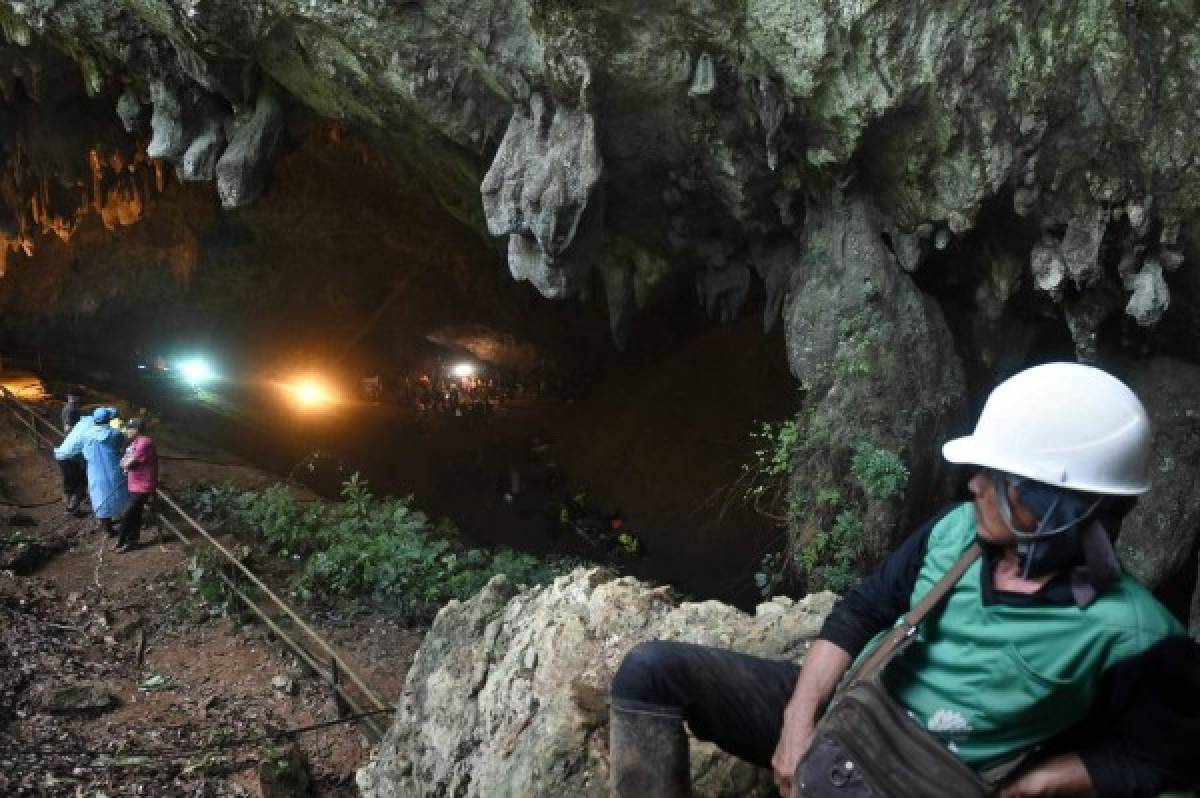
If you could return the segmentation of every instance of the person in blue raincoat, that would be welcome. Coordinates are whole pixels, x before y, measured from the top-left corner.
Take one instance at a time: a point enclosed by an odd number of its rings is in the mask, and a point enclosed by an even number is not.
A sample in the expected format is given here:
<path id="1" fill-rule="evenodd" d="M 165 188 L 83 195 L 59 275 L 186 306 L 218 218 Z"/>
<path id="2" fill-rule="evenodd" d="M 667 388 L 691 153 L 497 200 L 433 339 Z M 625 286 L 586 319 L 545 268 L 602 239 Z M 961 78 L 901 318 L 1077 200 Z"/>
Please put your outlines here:
<path id="1" fill-rule="evenodd" d="M 55 457 L 60 460 L 82 454 L 87 463 L 88 490 L 94 514 L 102 529 L 111 536 L 116 534 L 114 519 L 120 516 L 128 501 L 128 496 L 125 479 L 119 464 L 122 451 L 125 442 L 122 433 L 108 425 L 117 414 L 114 408 L 102 407 L 94 411 L 88 424 L 86 417 L 76 424 L 61 445 L 54 450 Z"/>

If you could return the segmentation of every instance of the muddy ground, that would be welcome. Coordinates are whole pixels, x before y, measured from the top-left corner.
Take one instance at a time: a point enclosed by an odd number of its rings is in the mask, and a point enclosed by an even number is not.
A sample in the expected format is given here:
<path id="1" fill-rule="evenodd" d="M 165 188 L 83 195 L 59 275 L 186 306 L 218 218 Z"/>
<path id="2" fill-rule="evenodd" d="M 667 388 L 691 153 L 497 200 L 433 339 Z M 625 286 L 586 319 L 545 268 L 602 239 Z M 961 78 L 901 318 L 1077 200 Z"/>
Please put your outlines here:
<path id="1" fill-rule="evenodd" d="M 337 711 L 328 689 L 258 626 L 229 618 L 204 603 L 189 575 L 191 556 L 181 544 L 150 529 L 139 549 L 121 555 L 89 519 L 71 516 L 62 508 L 58 472 L 45 449 L 38 452 L 5 412 L 0 412 L 0 796 L 259 796 L 258 765 L 284 742 L 261 739 L 274 733 L 336 719 Z M 306 618 L 389 703 L 397 697 L 423 630 L 404 627 L 383 609 L 326 611 Z M 338 725 L 297 736 L 296 743 L 310 765 L 314 796 L 356 796 L 352 774 L 369 756 L 369 744 L 353 725 Z M 274 477 L 178 435 L 164 435 L 166 460 L 163 481 L 172 492 L 195 480 L 230 480 L 250 488 L 276 481 Z M 54 708 L 63 701 L 113 706 L 64 711 Z M 61 689 L 73 686 L 90 688 L 64 697 Z"/>

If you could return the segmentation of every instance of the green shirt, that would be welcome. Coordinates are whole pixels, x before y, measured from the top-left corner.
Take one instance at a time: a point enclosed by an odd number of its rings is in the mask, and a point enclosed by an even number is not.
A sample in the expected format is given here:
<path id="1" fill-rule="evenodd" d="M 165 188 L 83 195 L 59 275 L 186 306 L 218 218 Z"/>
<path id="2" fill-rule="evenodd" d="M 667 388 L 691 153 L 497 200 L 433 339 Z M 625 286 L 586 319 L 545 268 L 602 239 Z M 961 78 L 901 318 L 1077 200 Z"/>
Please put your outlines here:
<path id="1" fill-rule="evenodd" d="M 1094 700 L 1101 675 L 1112 665 L 1139 654 L 1167 636 L 1183 633 L 1181 625 L 1146 589 L 1126 575 L 1088 607 L 1035 604 L 1028 606 L 984 605 L 981 581 L 982 558 L 971 566 L 939 607 L 921 623 L 916 642 L 892 662 L 884 676 L 890 691 L 915 720 L 971 766 L 981 768 L 1002 762 L 1051 738 L 1082 720 Z M 912 602 L 919 600 L 977 537 L 974 506 L 965 504 L 940 520 L 929 535 L 925 559 L 913 590 Z"/>

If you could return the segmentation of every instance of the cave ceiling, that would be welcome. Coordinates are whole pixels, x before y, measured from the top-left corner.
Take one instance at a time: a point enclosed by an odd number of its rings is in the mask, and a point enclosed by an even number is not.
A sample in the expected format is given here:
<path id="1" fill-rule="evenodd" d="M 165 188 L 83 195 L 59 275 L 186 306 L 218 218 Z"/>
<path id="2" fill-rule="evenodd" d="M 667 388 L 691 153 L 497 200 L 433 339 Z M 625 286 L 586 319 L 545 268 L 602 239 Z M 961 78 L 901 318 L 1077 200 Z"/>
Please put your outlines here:
<path id="1" fill-rule="evenodd" d="M 303 140 L 297 119 L 326 124 L 366 140 L 389 174 L 457 223 L 478 254 L 497 250 L 513 276 L 560 300 L 602 289 L 615 340 L 628 341 L 636 315 L 681 274 L 694 283 L 698 302 L 714 321 L 730 320 L 752 306 L 768 329 L 778 322 L 812 258 L 813 219 L 867 197 L 874 234 L 885 241 L 895 267 L 935 291 L 971 275 L 971 316 L 985 329 L 1018 301 L 1027 316 L 1050 316 L 1067 331 L 1081 359 L 1100 359 L 1103 347 L 1158 347 L 1193 360 L 1195 347 L 1178 339 L 1197 328 L 1191 268 L 1200 191 L 1195 127 L 1200 56 L 1194 2 L 1048 2 L 874 3 L 728 2 L 578 5 L 551 0 L 384 2 L 380 0 L 28 0 L 0 2 L 4 107 L 3 251 L 25 257 L 49 234 L 66 241 L 89 214 L 110 230 L 140 220 L 168 183 L 207 185 L 222 213 L 252 207 L 270 186 L 275 166 Z"/>

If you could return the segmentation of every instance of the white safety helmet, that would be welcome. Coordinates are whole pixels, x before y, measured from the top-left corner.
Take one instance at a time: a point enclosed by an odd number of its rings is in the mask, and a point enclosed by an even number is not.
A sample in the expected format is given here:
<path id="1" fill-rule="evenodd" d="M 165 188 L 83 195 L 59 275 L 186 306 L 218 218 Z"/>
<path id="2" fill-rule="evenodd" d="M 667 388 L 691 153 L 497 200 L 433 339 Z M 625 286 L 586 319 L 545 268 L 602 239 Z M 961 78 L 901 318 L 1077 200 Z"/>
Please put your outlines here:
<path id="1" fill-rule="evenodd" d="M 1064 488 L 1106 495 L 1139 495 L 1149 490 L 1148 469 L 1151 440 L 1149 420 L 1141 402 L 1125 384 L 1102 370 L 1075 363 L 1052 363 L 1024 370 L 995 387 L 985 404 L 973 434 L 947 442 L 943 447 L 944 458 L 953 463 L 979 465 Z"/>

